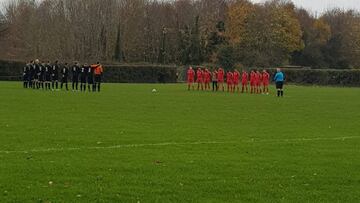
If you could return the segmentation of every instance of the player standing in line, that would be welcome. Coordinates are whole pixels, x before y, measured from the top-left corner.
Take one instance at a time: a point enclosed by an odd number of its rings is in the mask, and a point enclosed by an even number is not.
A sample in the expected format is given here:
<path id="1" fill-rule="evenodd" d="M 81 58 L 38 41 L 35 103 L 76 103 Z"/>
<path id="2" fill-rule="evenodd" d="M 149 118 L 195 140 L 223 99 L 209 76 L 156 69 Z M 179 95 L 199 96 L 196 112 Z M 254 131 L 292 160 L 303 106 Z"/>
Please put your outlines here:
<path id="1" fill-rule="evenodd" d="M 224 84 L 223 85 L 224 81 L 224 78 L 225 74 L 223 69 L 221 68 L 218 69 L 218 75 L 217 73 L 218 77 L 218 89 L 222 89 L 220 90 L 225 91 Z"/>
<path id="2" fill-rule="evenodd" d="M 95 91 L 94 76 L 94 71 L 96 67 L 93 66 L 95 65 L 91 65 L 88 70 L 87 76 L 88 78 L 87 77 L 88 86 L 88 90 L 90 93 L 91 89 L 93 91 Z"/>
<path id="3" fill-rule="evenodd" d="M 195 72 L 191 66 L 190 66 L 187 72 L 187 78 L 188 88 L 188 92 L 189 90 L 190 92 L 191 86 L 194 91 L 194 84 L 193 84 L 194 82 Z"/>
<path id="4" fill-rule="evenodd" d="M 34 74 L 35 72 L 34 77 L 34 83 L 36 87 L 36 89 L 39 89 L 40 87 L 39 81 L 40 71 L 40 66 L 39 62 L 40 63 L 38 59 L 35 60 L 34 69 Z"/>
<path id="5" fill-rule="evenodd" d="M 40 86 L 42 89 L 43 90 L 44 90 L 45 74 L 45 64 L 43 63 L 40 64 L 40 69 L 39 80 Z"/>
<path id="6" fill-rule="evenodd" d="M 80 68 L 78 64 L 78 62 L 75 62 L 72 68 L 72 91 L 78 91 L 79 73 L 81 71 L 79 70 Z"/>
<path id="7" fill-rule="evenodd" d="M 101 62 L 97 62 L 96 67 L 94 71 L 95 75 L 95 92 L 96 90 L 96 85 L 97 87 L 98 92 L 100 92 L 101 84 L 102 80 L 103 68 L 101 64 L 99 63 Z"/>
<path id="8" fill-rule="evenodd" d="M 233 92 L 240 92 L 239 82 L 240 76 L 240 72 L 236 69 L 234 69 L 233 76 Z"/>
<path id="9" fill-rule="evenodd" d="M 204 76 L 205 90 L 210 90 L 211 75 L 211 72 L 206 68 L 204 72 Z"/>
<path id="10" fill-rule="evenodd" d="M 50 61 L 48 61 L 45 65 L 45 89 L 47 90 L 51 90 L 51 68 Z"/>
<path id="11" fill-rule="evenodd" d="M 62 89 L 63 87 L 64 82 L 66 87 L 67 92 L 69 90 L 68 87 L 68 80 L 69 70 L 68 65 L 69 64 L 65 63 L 62 68 L 61 73 L 62 75 L 61 84 L 60 88 Z"/>
<path id="12" fill-rule="evenodd" d="M 255 79 L 256 74 L 255 71 L 252 70 L 250 74 L 250 92 L 251 94 L 256 93 L 256 88 L 255 90 L 256 84 L 256 77 Z"/>
<path id="13" fill-rule="evenodd" d="M 54 65 L 52 67 L 51 73 L 52 87 L 52 91 L 56 90 L 55 89 L 55 87 L 57 91 L 58 90 L 58 86 L 59 74 L 59 66 L 58 61 L 55 61 Z"/>
<path id="14" fill-rule="evenodd" d="M 228 71 L 226 76 L 227 88 L 227 92 L 232 92 L 233 90 L 233 73 L 230 71 Z"/>
<path id="15" fill-rule="evenodd" d="M 29 68 L 29 63 L 28 63 L 24 66 L 23 71 L 23 88 L 28 88 Z"/>
<path id="16" fill-rule="evenodd" d="M 283 87 L 285 79 L 285 75 L 284 74 L 279 67 L 278 69 L 277 67 L 277 72 L 275 76 L 274 75 L 274 80 L 276 84 L 277 94 L 278 97 L 283 97 L 284 94 Z"/>
<path id="17" fill-rule="evenodd" d="M 29 73 L 28 80 L 29 88 L 34 88 L 34 84 L 33 86 L 34 80 L 33 82 L 34 78 L 34 62 L 32 61 L 30 61 L 29 66 Z"/>
<path id="18" fill-rule="evenodd" d="M 248 73 L 244 70 L 243 69 L 242 76 L 242 93 L 244 93 L 245 89 L 247 94 L 248 92 L 248 77 L 249 77 Z"/>
<path id="19" fill-rule="evenodd" d="M 263 70 L 262 79 L 263 77 L 263 90 L 264 94 L 270 95 L 269 94 L 269 86 L 270 80 L 269 82 L 270 78 L 270 74 L 265 70 Z"/>
<path id="20" fill-rule="evenodd" d="M 214 71 L 212 73 L 212 90 L 213 92 L 218 91 L 218 73 L 215 68 Z"/>
<path id="21" fill-rule="evenodd" d="M 207 84 L 205 84 L 206 80 L 205 74 L 206 76 L 205 71 L 204 69 L 201 69 L 202 74 L 202 78 L 203 88 L 202 90 L 206 90 L 206 89 L 205 85 Z"/>
<path id="22" fill-rule="evenodd" d="M 203 90 L 203 73 L 201 69 L 202 68 L 198 68 L 196 74 L 197 78 L 196 81 L 198 85 L 197 88 L 197 90 L 199 90 L 201 86 L 201 90 Z"/>
<path id="23" fill-rule="evenodd" d="M 80 73 L 80 87 L 81 91 L 87 92 L 86 91 L 86 84 L 87 74 L 89 70 L 89 66 L 85 63 L 81 68 Z"/>
<path id="24" fill-rule="evenodd" d="M 254 94 L 257 94 L 258 92 L 258 84 L 259 78 L 257 72 L 258 71 L 254 71 Z"/>
<path id="25" fill-rule="evenodd" d="M 257 76 L 257 85 L 256 83 L 257 87 L 257 94 L 261 94 L 262 92 L 262 73 L 261 75 L 260 71 L 258 71 L 256 72 Z"/>
<path id="26" fill-rule="evenodd" d="M 29 64 L 28 62 L 27 67 L 28 75 L 27 80 L 28 78 L 27 82 L 28 88 L 32 88 L 32 76 L 33 78 L 32 73 L 32 67 L 33 61 L 29 61 Z"/>

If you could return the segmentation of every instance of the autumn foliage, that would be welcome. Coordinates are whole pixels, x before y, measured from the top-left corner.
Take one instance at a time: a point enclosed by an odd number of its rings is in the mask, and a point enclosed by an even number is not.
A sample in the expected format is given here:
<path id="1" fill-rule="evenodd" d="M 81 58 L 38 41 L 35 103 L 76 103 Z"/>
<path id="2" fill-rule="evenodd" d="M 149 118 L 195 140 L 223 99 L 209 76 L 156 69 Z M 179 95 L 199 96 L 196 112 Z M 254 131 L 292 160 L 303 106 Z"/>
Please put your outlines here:
<path id="1" fill-rule="evenodd" d="M 0 14 L 0 59 L 25 60 L 40 58 L 46 60 L 55 60 L 68 61 L 72 60 L 89 61 L 125 62 L 129 63 L 138 62 L 168 64 L 199 64 L 208 63 L 232 67 L 236 65 L 270 67 L 281 65 L 298 65 L 319 68 L 360 68 L 360 15 L 358 11 L 336 9 L 330 10 L 318 16 L 296 6 L 289 0 L 271 0 L 261 4 L 255 4 L 248 0 L 180 0 L 168 1 L 146 0 L 88 0 L 84 1 L 66 0 L 9 0 Z"/>

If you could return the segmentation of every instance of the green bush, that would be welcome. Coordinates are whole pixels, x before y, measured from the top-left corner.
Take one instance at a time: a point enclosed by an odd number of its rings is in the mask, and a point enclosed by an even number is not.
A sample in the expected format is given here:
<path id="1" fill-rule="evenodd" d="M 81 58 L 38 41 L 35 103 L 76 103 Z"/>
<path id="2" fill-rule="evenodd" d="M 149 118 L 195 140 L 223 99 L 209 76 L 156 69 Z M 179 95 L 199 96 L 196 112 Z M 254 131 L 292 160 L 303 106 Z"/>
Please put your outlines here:
<path id="1" fill-rule="evenodd" d="M 360 70 L 345 70 L 323 69 L 282 69 L 286 76 L 286 82 L 298 84 L 322 85 L 343 86 L 360 86 Z M 270 71 L 274 74 L 275 70 Z"/>
<path id="2" fill-rule="evenodd" d="M 123 83 L 173 83 L 177 82 L 177 67 L 175 66 L 146 65 L 131 65 L 127 64 L 123 65 L 117 65 L 104 65 L 104 71 L 103 80 L 104 82 Z M 22 76 L 23 68 L 26 64 L 22 62 L 6 61 L 0 61 L 0 80 L 21 80 Z"/>
<path id="3" fill-rule="evenodd" d="M 25 62 L 11 61 L 0 60 L 0 80 L 13 80 L 11 81 L 21 80 L 22 76 L 23 68 L 25 66 Z"/>
<path id="4" fill-rule="evenodd" d="M 177 66 L 168 66 L 146 65 L 104 65 L 104 75 L 103 77 L 105 82 L 122 83 L 173 83 L 177 82 Z"/>
<path id="5" fill-rule="evenodd" d="M 186 81 L 186 73 L 188 66 L 183 66 L 179 67 L 173 66 L 166 66 L 146 64 L 145 65 L 137 64 L 118 64 L 114 65 L 104 65 L 104 75 L 103 79 L 105 82 L 122 83 L 174 83 L 178 81 Z M 360 86 L 360 69 L 346 70 L 323 69 L 287 68 L 282 68 L 286 76 L 286 82 L 297 84 L 312 85 L 351 86 Z M 6 61 L 0 60 L 0 80 L 15 80 L 13 81 L 21 80 L 23 68 L 25 64 L 24 62 L 12 61 Z M 218 67 L 215 65 L 207 64 L 206 67 L 211 68 Z M 272 76 L 274 75 L 276 69 L 269 69 Z M 192 66 L 195 68 L 198 66 Z"/>
<path id="6" fill-rule="evenodd" d="M 228 45 L 220 47 L 218 52 L 217 59 L 217 64 L 223 68 L 227 71 L 228 70 L 232 70 L 234 66 L 236 61 L 235 60 L 235 55 L 233 47 L 232 47 Z"/>

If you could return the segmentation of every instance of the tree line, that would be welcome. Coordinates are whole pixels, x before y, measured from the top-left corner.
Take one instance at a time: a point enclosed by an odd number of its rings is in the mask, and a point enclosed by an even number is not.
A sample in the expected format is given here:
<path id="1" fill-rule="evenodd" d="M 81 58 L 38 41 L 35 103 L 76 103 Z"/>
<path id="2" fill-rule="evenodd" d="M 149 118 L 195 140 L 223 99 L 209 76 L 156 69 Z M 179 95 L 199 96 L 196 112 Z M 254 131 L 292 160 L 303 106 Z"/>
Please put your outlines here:
<path id="1" fill-rule="evenodd" d="M 234 66 L 259 67 L 270 67 L 282 65 L 297 65 L 318 68 L 360 68 L 360 15 L 358 11 L 337 9 L 330 10 L 318 16 L 294 5 L 290 0 L 271 0 L 261 4 L 255 4 L 247 0 L 174 0 L 170 1 L 152 0 L 69 0 L 9 0 L 0 14 L 0 57 L 6 59 L 25 60 L 39 58 L 50 60 L 77 60 L 81 61 L 98 60 L 111 62 L 134 63 L 138 62 L 166 64 L 215 64 L 230 68 Z"/>

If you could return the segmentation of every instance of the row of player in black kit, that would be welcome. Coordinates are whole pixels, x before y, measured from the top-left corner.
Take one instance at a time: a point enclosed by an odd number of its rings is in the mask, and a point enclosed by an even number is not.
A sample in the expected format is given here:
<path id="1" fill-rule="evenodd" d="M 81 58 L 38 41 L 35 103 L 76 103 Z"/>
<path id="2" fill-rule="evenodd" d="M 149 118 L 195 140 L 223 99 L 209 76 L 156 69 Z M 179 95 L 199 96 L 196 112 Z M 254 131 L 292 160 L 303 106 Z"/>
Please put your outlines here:
<path id="1" fill-rule="evenodd" d="M 23 86 L 24 88 L 52 90 L 59 90 L 59 71 L 61 76 L 60 85 L 61 90 L 65 86 L 66 90 L 69 91 L 68 84 L 68 79 L 71 72 L 72 80 L 72 91 L 79 91 L 79 80 L 80 82 L 80 90 L 85 92 L 87 88 L 89 91 L 100 91 L 101 79 L 101 75 L 95 77 L 94 74 L 95 69 L 99 66 L 101 67 L 99 62 L 95 65 L 91 66 L 87 64 L 80 66 L 79 62 L 75 62 L 72 66 L 70 71 L 68 63 L 60 64 L 56 60 L 52 65 L 49 61 L 46 63 L 42 63 L 37 59 L 26 64 L 23 71 Z"/>

